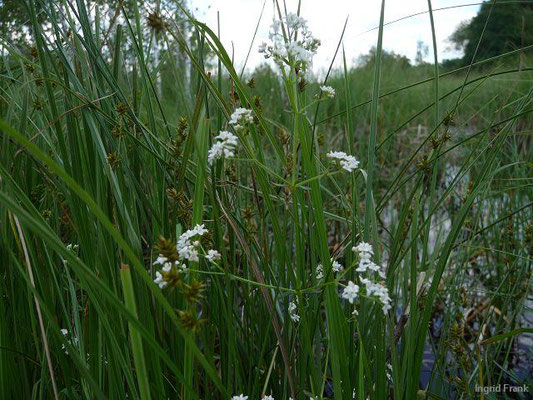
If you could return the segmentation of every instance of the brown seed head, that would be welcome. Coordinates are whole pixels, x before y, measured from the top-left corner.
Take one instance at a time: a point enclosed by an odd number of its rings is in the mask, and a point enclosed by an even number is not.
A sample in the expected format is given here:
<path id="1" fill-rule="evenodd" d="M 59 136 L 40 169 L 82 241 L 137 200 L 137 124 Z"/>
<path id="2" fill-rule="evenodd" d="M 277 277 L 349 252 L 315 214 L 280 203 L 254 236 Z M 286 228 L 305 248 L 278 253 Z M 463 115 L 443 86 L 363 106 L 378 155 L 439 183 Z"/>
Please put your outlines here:
<path id="1" fill-rule="evenodd" d="M 151 30 L 155 32 L 157 36 L 158 35 L 163 31 L 166 29 L 167 25 L 161 16 L 157 11 L 155 11 L 151 13 L 150 12 L 147 18 L 147 23 Z"/>
<path id="2" fill-rule="evenodd" d="M 170 240 L 160 236 L 158 240 L 155 245 L 155 247 L 159 254 L 160 254 L 168 259 L 173 265 L 175 261 L 178 261 L 178 256 L 175 243 Z"/>

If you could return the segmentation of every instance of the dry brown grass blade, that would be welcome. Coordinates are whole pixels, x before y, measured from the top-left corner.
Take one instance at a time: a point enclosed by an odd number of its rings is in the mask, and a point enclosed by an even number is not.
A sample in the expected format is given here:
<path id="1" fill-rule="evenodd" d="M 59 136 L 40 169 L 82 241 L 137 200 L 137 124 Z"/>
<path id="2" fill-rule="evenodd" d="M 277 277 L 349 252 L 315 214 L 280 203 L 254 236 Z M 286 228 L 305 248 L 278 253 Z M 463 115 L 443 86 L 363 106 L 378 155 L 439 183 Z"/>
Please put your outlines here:
<path id="1" fill-rule="evenodd" d="M 42 316 L 38 299 L 36 295 L 34 295 L 34 300 L 35 304 L 40 328 L 42 336 L 43 344 L 51 379 L 55 399 L 59 400 L 58 390 L 56 385 L 55 376 L 51 359 L 49 347 L 45 330 Z M 17 229 L 24 255 L 25 260 L 28 270 L 28 272 L 31 284 L 35 290 L 35 283 L 34 279 L 33 272 L 28 252 L 24 235 L 18 219 L 15 215 L 12 214 Z"/>

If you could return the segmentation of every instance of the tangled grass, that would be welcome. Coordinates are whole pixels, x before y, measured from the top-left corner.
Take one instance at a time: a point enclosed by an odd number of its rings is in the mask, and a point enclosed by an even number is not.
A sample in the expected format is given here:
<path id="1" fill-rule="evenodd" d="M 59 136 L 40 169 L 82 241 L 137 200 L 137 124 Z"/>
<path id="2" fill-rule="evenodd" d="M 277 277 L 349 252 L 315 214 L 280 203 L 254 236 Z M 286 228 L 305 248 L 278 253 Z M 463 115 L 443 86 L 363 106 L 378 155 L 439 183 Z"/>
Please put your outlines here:
<path id="1" fill-rule="evenodd" d="M 527 335 L 531 333 L 531 262 L 533 257 L 531 117 L 533 88 L 526 47 L 455 71 L 440 72 L 438 64 L 406 68 L 392 62 L 382 50 L 384 23 L 383 5 L 375 58 L 363 67 L 331 71 L 319 82 L 309 73 L 318 42 L 299 15 L 282 13 L 279 6 L 269 41 L 259 47 L 272 61 L 249 75 L 238 72 L 215 32 L 178 4 L 173 14 L 135 1 L 113 8 L 87 1 L 24 1 L 33 48 L 21 48 L 2 37 L 0 187 L 1 270 L 0 391 L 2 398 L 279 399 L 355 399 L 478 398 L 477 386 L 531 385 Z"/>

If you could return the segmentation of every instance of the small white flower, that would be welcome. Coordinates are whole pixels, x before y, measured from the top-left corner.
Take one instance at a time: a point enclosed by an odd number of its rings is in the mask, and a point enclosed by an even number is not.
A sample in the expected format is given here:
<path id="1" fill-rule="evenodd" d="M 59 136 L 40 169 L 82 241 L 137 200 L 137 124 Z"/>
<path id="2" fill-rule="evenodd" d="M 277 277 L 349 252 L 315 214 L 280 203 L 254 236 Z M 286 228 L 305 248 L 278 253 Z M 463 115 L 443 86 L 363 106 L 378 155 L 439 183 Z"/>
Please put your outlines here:
<path id="1" fill-rule="evenodd" d="M 368 279 L 364 278 L 360 278 L 361 283 L 365 285 L 366 286 L 370 285 L 373 283 Z"/>
<path id="2" fill-rule="evenodd" d="M 208 261 L 215 262 L 213 261 L 218 260 L 221 258 L 221 254 L 216 250 L 210 249 L 205 257 Z"/>
<path id="3" fill-rule="evenodd" d="M 320 86 L 320 89 L 323 94 L 327 97 L 329 98 L 333 98 L 335 95 L 335 89 L 329 86 Z"/>
<path id="4" fill-rule="evenodd" d="M 355 157 L 347 154 L 343 152 L 335 152 L 331 151 L 326 156 L 331 159 L 337 160 L 341 167 L 348 172 L 352 172 L 359 167 L 359 163 Z"/>
<path id="5" fill-rule="evenodd" d="M 375 262 L 370 262 L 368 265 L 368 269 L 369 269 L 375 272 L 379 272 L 380 270 L 380 266 L 374 263 Z"/>
<path id="6" fill-rule="evenodd" d="M 196 234 L 200 236 L 202 236 L 209 231 L 206 229 L 204 224 L 201 225 L 197 224 L 193 229 L 192 231 Z"/>
<path id="7" fill-rule="evenodd" d="M 154 265 L 159 264 L 163 265 L 164 264 L 167 262 L 167 258 L 159 254 L 157 258 L 153 263 Z"/>
<path id="8" fill-rule="evenodd" d="M 368 258 L 364 258 L 359 261 L 359 265 L 357 269 L 356 268 L 356 272 L 366 272 L 368 268 L 369 269 L 374 271 L 379 270 L 379 267 Z"/>
<path id="9" fill-rule="evenodd" d="M 348 300 L 352 305 L 354 300 L 354 299 L 358 296 L 359 286 L 355 284 L 351 281 L 349 281 L 347 286 L 345 287 L 343 292 L 342 295 L 343 298 Z"/>
<path id="10" fill-rule="evenodd" d="M 275 400 L 273 396 L 269 395 L 268 396 L 266 395 L 262 397 L 262 400 Z"/>
<path id="11" fill-rule="evenodd" d="M 343 271 L 344 268 L 343 267 L 339 262 L 335 261 L 333 261 L 332 264 L 332 270 L 337 273 Z"/>
<path id="12" fill-rule="evenodd" d="M 392 366 L 388 361 L 386 364 L 387 369 L 386 372 L 386 376 L 388 380 L 392 383 L 393 380 L 391 374 L 392 370 Z"/>
<path id="13" fill-rule="evenodd" d="M 168 285 L 168 284 L 164 279 L 163 275 L 158 271 L 156 271 L 156 279 L 154 279 L 154 283 L 158 285 L 160 289 L 162 289 Z"/>
<path id="14" fill-rule="evenodd" d="M 297 306 L 295 302 L 291 301 L 289 304 L 288 308 L 289 314 L 290 317 L 293 322 L 298 323 L 300 319 L 300 317 L 297 313 Z"/>
<path id="15" fill-rule="evenodd" d="M 316 279 L 319 280 L 323 278 L 323 268 L 322 264 L 318 264 L 317 268 L 316 269 Z"/>
<path id="16" fill-rule="evenodd" d="M 64 328 L 60 330 L 61 334 L 66 338 L 68 343 L 73 346 L 77 346 L 79 342 L 79 341 L 77 337 L 73 337 L 73 339 L 68 339 L 68 338 L 70 334 L 68 330 Z M 62 345 L 62 349 L 65 353 L 67 356 L 69 353 L 65 345 L 63 343 Z"/>
<path id="17" fill-rule="evenodd" d="M 336 273 L 342 272 L 345 268 L 340 263 L 332 258 L 331 260 L 332 266 L 332 270 Z M 316 279 L 319 280 L 323 278 L 324 276 L 324 272 L 323 265 L 319 263 L 316 269 Z"/>
<path id="18" fill-rule="evenodd" d="M 237 131 L 248 124 L 253 122 L 252 110 L 244 108 L 237 108 L 233 113 L 230 118 L 229 124 L 233 125 Z"/>
<path id="19" fill-rule="evenodd" d="M 247 400 L 248 398 L 248 396 L 245 396 L 242 394 L 238 395 L 234 396 L 233 395 L 232 400 Z"/>
<path id="20" fill-rule="evenodd" d="M 238 137 L 229 132 L 225 131 L 220 131 L 218 136 L 214 138 L 215 141 L 211 147 L 208 152 L 208 162 L 210 166 L 217 160 L 223 158 L 234 157 L 236 148 L 238 144 Z"/>
<path id="21" fill-rule="evenodd" d="M 364 242 L 362 242 L 355 246 L 351 249 L 355 252 L 362 253 L 368 253 L 374 255 L 372 245 L 369 245 L 371 244 Z"/>
<path id="22" fill-rule="evenodd" d="M 260 54 L 261 53 L 266 53 L 267 48 L 267 44 L 266 42 L 262 42 L 259 46 L 258 50 Z"/>

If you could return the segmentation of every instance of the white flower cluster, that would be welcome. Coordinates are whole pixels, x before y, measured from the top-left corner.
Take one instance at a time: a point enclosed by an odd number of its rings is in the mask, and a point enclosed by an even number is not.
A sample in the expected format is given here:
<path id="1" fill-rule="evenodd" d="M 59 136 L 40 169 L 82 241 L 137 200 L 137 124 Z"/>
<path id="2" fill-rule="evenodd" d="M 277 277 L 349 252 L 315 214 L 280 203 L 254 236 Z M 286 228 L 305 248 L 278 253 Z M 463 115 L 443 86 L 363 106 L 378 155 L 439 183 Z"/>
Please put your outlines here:
<path id="1" fill-rule="evenodd" d="M 323 268 L 322 264 L 318 264 L 317 268 L 316 269 L 316 279 L 319 280 L 323 278 Z"/>
<path id="2" fill-rule="evenodd" d="M 342 298 L 347 299 L 352 305 L 359 292 L 359 286 L 355 284 L 351 281 L 349 281 L 347 286 L 344 289 L 342 294 Z"/>
<path id="3" fill-rule="evenodd" d="M 362 273 L 369 271 L 378 272 L 379 276 L 384 279 L 385 275 L 381 267 L 376 264 L 371 260 L 374 254 L 372 246 L 368 243 L 362 242 L 352 248 L 354 252 L 358 253 L 359 259 L 359 265 L 356 271 Z M 382 309 L 385 315 L 391 308 L 391 299 L 390 299 L 387 287 L 383 284 L 374 282 L 369 279 L 360 276 L 361 283 L 365 285 L 367 296 L 376 296 L 382 305 Z M 357 285 L 352 285 L 358 288 Z M 343 292 L 343 297 L 346 298 Z"/>
<path id="4" fill-rule="evenodd" d="M 247 125 L 253 122 L 252 110 L 244 108 L 238 107 L 233 113 L 230 118 L 229 124 L 233 126 L 234 129 L 238 132 L 244 130 Z"/>
<path id="5" fill-rule="evenodd" d="M 382 284 L 373 282 L 365 278 L 361 278 L 361 283 L 365 284 L 367 296 L 377 296 L 382 304 L 382 310 L 385 315 L 391 308 L 391 300 L 389 296 L 388 289 Z"/>
<path id="6" fill-rule="evenodd" d="M 229 157 L 234 157 L 236 148 L 238 144 L 238 138 L 233 134 L 227 131 L 220 131 L 218 136 L 214 138 L 215 142 L 209 150 L 208 153 L 208 161 L 209 165 L 213 165 L 214 161 L 222 158 Z"/>
<path id="7" fill-rule="evenodd" d="M 159 254 L 156 260 L 153 264 L 156 265 L 162 265 L 161 271 L 156 271 L 156 279 L 154 279 L 154 283 L 158 285 L 161 290 L 169 284 L 164 278 L 164 274 L 171 272 L 172 268 L 172 263 L 165 257 Z M 175 260 L 174 265 L 178 271 L 185 272 L 187 268 L 185 264 L 181 264 Z"/>
<path id="8" fill-rule="evenodd" d="M 392 366 L 388 361 L 386 364 L 386 376 L 388 381 L 392 383 L 393 383 L 393 379 L 391 374 L 392 372 Z"/>
<path id="9" fill-rule="evenodd" d="M 320 40 L 314 38 L 307 25 L 307 21 L 303 18 L 293 13 L 290 13 L 281 20 L 275 20 L 270 28 L 269 37 L 271 43 L 262 43 L 259 47 L 259 52 L 264 54 L 267 59 L 272 57 L 277 64 L 281 66 L 284 64 L 297 67 L 305 71 L 312 63 L 312 59 L 320 45 Z"/>
<path id="10" fill-rule="evenodd" d="M 197 224 L 194 228 L 186 231 L 178 239 L 176 245 L 176 249 L 179 260 L 173 262 L 161 254 L 159 254 L 153 265 L 161 265 L 161 269 L 156 272 L 156 277 L 153 282 L 158 285 L 161 290 L 167 286 L 170 280 L 177 275 L 176 273 L 187 271 L 187 265 L 181 261 L 199 262 L 199 252 L 200 242 L 198 237 L 202 236 L 208 232 L 204 225 Z M 221 258 L 221 254 L 216 250 L 210 248 L 204 256 L 207 261 L 215 262 Z"/>
<path id="11" fill-rule="evenodd" d="M 245 395 L 242 394 L 238 395 L 232 396 L 232 400 L 247 400 L 248 398 L 248 396 L 243 396 Z"/>
<path id="12" fill-rule="evenodd" d="M 338 151 L 332 151 L 327 154 L 328 158 L 338 161 L 341 167 L 348 172 L 352 172 L 359 167 L 359 162 L 354 156 L 348 155 L 346 153 Z"/>
<path id="13" fill-rule="evenodd" d="M 335 96 L 335 89 L 329 86 L 320 86 L 320 89 L 323 94 L 327 97 L 330 98 L 334 98 Z"/>
<path id="14" fill-rule="evenodd" d="M 73 243 L 66 245 L 67 250 L 73 251 L 75 252 L 79 249 L 79 245 L 75 244 L 71 244 Z"/>
<path id="15" fill-rule="evenodd" d="M 337 273 L 343 271 L 344 268 L 343 267 L 340 263 L 335 260 L 332 260 L 332 270 Z"/>
<path id="16" fill-rule="evenodd" d="M 197 236 L 202 236 L 208 232 L 204 225 L 197 225 L 192 229 L 185 232 L 178 238 L 176 246 L 177 251 L 180 259 L 185 259 L 189 261 L 197 262 L 199 261 L 198 252 L 197 248 L 200 244 L 199 240 L 191 240 Z"/>
<path id="17" fill-rule="evenodd" d="M 66 249 L 75 253 L 77 253 L 78 249 L 79 249 L 79 245 L 70 243 L 66 247 Z M 62 258 L 62 261 L 65 266 L 67 265 L 67 260 Z"/>
<path id="18" fill-rule="evenodd" d="M 331 260 L 332 266 L 332 270 L 336 273 L 343 272 L 344 268 L 340 263 L 332 258 Z M 323 278 L 324 277 L 323 272 L 323 265 L 319 263 L 316 269 L 316 279 L 319 280 Z"/>
<path id="19" fill-rule="evenodd" d="M 378 273 L 382 279 L 385 279 L 385 275 L 381 267 L 373 262 L 371 259 L 374 253 L 371 245 L 362 241 L 361 243 L 351 249 L 359 254 L 359 264 L 357 270 L 355 271 L 363 273 L 369 270 Z"/>
<path id="20" fill-rule="evenodd" d="M 216 250 L 210 249 L 212 250 L 208 250 L 207 254 L 205 257 L 207 260 L 213 262 L 220 259 L 221 258 L 221 254 Z"/>
<path id="21" fill-rule="evenodd" d="M 218 135 L 214 138 L 215 142 L 209 150 L 208 153 L 208 162 L 210 166 L 218 159 L 229 157 L 234 157 L 236 148 L 238 145 L 238 137 L 232 133 L 227 131 L 220 131 Z M 244 108 L 237 108 L 232 114 L 230 118 L 229 124 L 232 125 L 236 132 L 241 132 L 246 129 L 247 125 L 253 122 L 252 110 Z"/>
<path id="22" fill-rule="evenodd" d="M 291 301 L 289 304 L 288 309 L 289 315 L 292 321 L 296 323 L 298 323 L 300 319 L 300 317 L 297 313 L 297 305 L 295 302 Z"/>
<path id="23" fill-rule="evenodd" d="M 60 331 L 65 338 L 67 338 L 68 343 L 73 346 L 75 347 L 78 346 L 79 341 L 77 337 L 73 335 L 70 335 L 69 331 L 66 329 L 64 328 L 60 330 Z M 63 343 L 62 348 L 62 349 L 65 353 L 67 356 L 69 354 L 67 349 L 65 345 Z M 72 336 L 72 339 L 68 339 L 69 335 Z"/>

